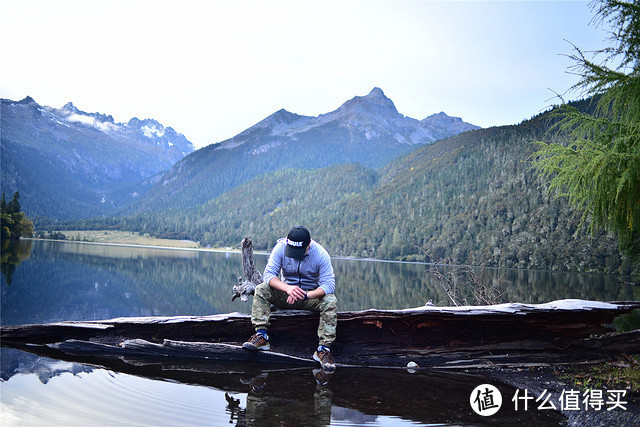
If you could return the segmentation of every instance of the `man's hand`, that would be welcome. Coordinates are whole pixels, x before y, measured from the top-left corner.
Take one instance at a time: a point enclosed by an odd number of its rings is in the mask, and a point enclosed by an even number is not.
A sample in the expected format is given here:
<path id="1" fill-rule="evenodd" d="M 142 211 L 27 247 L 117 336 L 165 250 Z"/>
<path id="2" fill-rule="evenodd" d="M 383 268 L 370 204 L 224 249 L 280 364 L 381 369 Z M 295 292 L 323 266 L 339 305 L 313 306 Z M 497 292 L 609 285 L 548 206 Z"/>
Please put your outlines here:
<path id="1" fill-rule="evenodd" d="M 288 304 L 292 304 L 297 301 L 305 299 L 307 296 L 307 292 L 301 289 L 299 286 L 289 285 L 283 282 L 277 277 L 273 277 L 269 282 L 270 286 L 275 289 L 286 292 L 288 294 L 287 301 Z"/>
<path id="2" fill-rule="evenodd" d="M 288 295 L 287 302 L 288 304 L 292 304 L 297 301 L 300 300 L 304 300 L 307 295 L 307 293 L 299 287 L 297 286 L 290 285 L 287 289 L 286 291 Z"/>

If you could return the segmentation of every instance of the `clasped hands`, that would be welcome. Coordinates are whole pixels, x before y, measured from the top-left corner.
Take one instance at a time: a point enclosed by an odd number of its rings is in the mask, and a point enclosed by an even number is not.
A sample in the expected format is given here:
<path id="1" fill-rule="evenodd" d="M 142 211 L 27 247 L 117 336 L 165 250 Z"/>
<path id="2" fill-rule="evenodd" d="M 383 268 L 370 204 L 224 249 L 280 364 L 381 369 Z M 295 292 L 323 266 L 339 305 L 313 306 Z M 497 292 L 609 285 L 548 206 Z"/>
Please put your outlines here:
<path id="1" fill-rule="evenodd" d="M 301 287 L 291 285 L 286 291 L 288 295 L 287 302 L 288 304 L 292 304 L 297 301 L 306 299 L 307 297 L 307 292 L 300 288 Z"/>

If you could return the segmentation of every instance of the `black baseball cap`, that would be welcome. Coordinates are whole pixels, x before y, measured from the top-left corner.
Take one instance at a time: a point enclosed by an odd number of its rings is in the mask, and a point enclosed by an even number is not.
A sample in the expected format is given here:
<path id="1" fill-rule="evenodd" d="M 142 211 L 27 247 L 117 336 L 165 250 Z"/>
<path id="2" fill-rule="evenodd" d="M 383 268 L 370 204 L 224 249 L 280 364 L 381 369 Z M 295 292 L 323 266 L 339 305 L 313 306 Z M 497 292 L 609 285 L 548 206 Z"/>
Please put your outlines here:
<path id="1" fill-rule="evenodd" d="M 307 248 L 311 241 L 310 233 L 304 226 L 294 226 L 289 232 L 286 239 L 287 245 L 285 251 L 285 256 L 299 260 L 303 259 Z"/>

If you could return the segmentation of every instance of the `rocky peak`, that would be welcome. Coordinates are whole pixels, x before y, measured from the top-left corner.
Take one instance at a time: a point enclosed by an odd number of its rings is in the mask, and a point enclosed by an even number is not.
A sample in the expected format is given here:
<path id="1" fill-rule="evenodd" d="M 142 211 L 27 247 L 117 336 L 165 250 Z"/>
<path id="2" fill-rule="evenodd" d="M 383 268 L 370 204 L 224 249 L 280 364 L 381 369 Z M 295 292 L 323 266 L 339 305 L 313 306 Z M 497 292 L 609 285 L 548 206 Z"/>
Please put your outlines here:
<path id="1" fill-rule="evenodd" d="M 36 103 L 33 98 L 29 97 L 31 96 L 26 96 L 24 99 L 16 103 L 20 105 L 36 104 Z"/>
<path id="2" fill-rule="evenodd" d="M 300 119 L 305 117 L 288 111 L 285 109 L 280 109 L 255 125 L 257 127 L 271 127 L 279 125 L 287 125 L 292 123 Z"/>
<path id="3" fill-rule="evenodd" d="M 61 109 L 69 112 L 77 112 L 79 111 L 74 105 L 72 102 L 67 102 Z"/>
<path id="4" fill-rule="evenodd" d="M 375 99 L 388 99 L 382 90 L 378 87 L 374 87 L 370 92 L 369 94 L 364 97 L 364 98 Z"/>
<path id="5" fill-rule="evenodd" d="M 420 121 L 424 124 L 432 124 L 449 125 L 460 124 L 464 123 L 460 117 L 449 116 L 443 112 L 433 114 Z M 479 128 L 473 125 L 467 124 L 468 125 L 475 128 Z"/>
<path id="6" fill-rule="evenodd" d="M 68 120 L 84 122 L 86 124 L 90 124 L 91 119 L 97 122 L 103 123 L 116 124 L 113 116 L 100 113 L 89 113 L 81 110 L 76 107 L 72 102 L 67 102 L 62 108 L 58 109 L 53 109 L 54 112 L 60 115 Z M 82 119 L 80 120 L 79 116 L 85 117 L 90 119 Z"/>
<path id="7" fill-rule="evenodd" d="M 434 134 L 440 138 L 444 138 L 471 130 L 479 129 L 478 126 L 465 122 L 461 118 L 449 116 L 443 112 L 431 115 L 420 121 L 420 124 L 433 130 Z"/>
<path id="8" fill-rule="evenodd" d="M 142 120 L 137 117 L 133 117 L 133 118 L 129 120 L 128 125 L 132 127 L 137 128 L 147 125 L 158 126 L 158 127 L 162 126 L 160 123 L 153 119 L 142 119 Z"/>
<path id="9" fill-rule="evenodd" d="M 462 119 L 459 117 L 448 116 L 445 112 L 441 112 L 439 113 L 433 114 L 420 121 L 426 123 L 462 123 Z"/>
<path id="10" fill-rule="evenodd" d="M 337 111 L 352 114 L 378 114 L 396 116 L 400 116 L 393 102 L 384 93 L 380 88 L 374 87 L 367 96 L 357 96 L 344 103 Z"/>

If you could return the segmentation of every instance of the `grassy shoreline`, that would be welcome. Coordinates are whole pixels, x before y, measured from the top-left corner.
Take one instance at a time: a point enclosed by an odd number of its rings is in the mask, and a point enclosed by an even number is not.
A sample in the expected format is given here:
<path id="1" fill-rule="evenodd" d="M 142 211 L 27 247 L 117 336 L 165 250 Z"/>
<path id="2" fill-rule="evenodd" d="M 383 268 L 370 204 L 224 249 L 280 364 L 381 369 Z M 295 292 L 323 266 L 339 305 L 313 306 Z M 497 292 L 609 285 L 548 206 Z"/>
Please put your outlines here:
<path id="1" fill-rule="evenodd" d="M 99 243 L 112 243 L 127 244 L 143 246 L 161 246 L 181 248 L 201 248 L 198 242 L 187 240 L 166 239 L 153 237 L 147 234 L 140 234 L 135 232 L 112 230 L 62 230 L 61 233 L 65 235 L 67 240 L 74 241 L 79 241 Z"/>
<path id="2" fill-rule="evenodd" d="M 148 234 L 141 234 L 136 232 L 113 230 L 62 230 L 60 231 L 65 237 L 65 241 L 73 242 L 101 244 L 144 247 L 177 249 L 188 250 L 239 252 L 240 248 L 226 247 L 205 247 L 194 241 L 160 238 L 153 237 Z M 36 240 L 53 240 L 45 238 L 42 239 L 36 238 Z"/>

